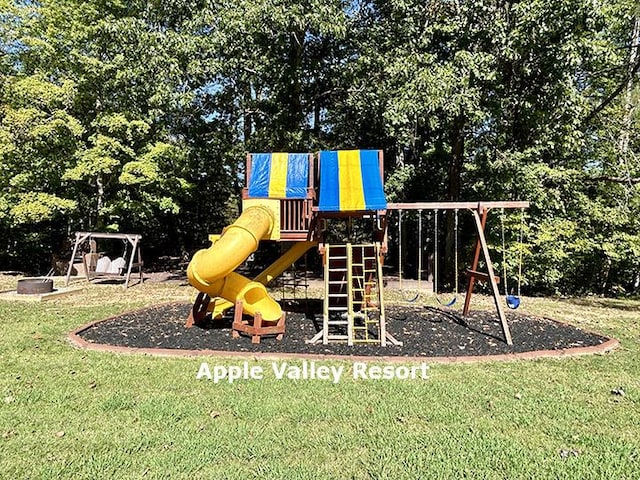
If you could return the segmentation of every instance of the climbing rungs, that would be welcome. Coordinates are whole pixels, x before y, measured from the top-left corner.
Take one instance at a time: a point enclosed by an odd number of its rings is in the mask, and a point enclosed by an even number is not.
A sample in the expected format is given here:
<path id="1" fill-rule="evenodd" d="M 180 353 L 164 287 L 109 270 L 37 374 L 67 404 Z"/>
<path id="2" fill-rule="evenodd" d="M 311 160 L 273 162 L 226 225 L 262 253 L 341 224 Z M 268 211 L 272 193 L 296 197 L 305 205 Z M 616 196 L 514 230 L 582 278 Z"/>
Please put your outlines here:
<path id="1" fill-rule="evenodd" d="M 349 336 L 347 335 L 328 335 L 327 338 L 329 340 L 349 340 Z"/>
<path id="2" fill-rule="evenodd" d="M 466 273 L 471 277 L 473 277 L 481 281 L 482 281 L 486 282 L 490 280 L 490 276 L 486 273 L 470 269 L 466 269 Z M 500 277 L 498 276 L 494 276 L 496 283 L 499 284 L 500 282 Z"/>
<path id="3" fill-rule="evenodd" d="M 382 295 L 380 256 L 380 248 L 379 244 L 353 245 L 331 245 L 327 244 L 324 253 L 325 292 L 324 307 L 323 330 L 312 339 L 312 343 L 321 341 L 326 344 L 331 341 L 345 341 L 350 345 L 361 343 L 377 343 L 385 346 L 388 339 L 385 328 L 384 302 Z"/>

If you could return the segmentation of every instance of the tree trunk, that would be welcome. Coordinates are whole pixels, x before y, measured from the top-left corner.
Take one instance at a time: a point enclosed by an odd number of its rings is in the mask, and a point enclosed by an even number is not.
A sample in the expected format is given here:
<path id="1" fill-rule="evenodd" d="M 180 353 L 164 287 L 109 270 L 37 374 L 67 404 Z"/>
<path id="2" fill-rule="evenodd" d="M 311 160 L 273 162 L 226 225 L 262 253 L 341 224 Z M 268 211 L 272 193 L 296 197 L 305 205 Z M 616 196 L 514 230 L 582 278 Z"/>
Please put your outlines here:
<path id="1" fill-rule="evenodd" d="M 288 63 L 289 69 L 289 87 L 286 94 L 284 105 L 288 105 L 285 115 L 286 135 L 294 144 L 287 145 L 287 148 L 297 150 L 305 147 L 299 144 L 300 138 L 295 135 L 301 130 L 303 121 L 302 94 L 301 78 L 304 49 L 304 41 L 305 33 L 302 29 L 291 33 Z"/>
<path id="2" fill-rule="evenodd" d="M 634 26 L 631 38 L 631 44 L 628 68 L 628 78 L 626 86 L 625 104 L 624 107 L 625 114 L 622 128 L 619 140 L 620 159 L 621 165 L 627 162 L 630 132 L 632 126 L 634 105 L 632 96 L 634 85 L 635 70 L 637 69 L 636 64 L 638 60 L 638 53 L 640 41 L 640 16 L 635 18 Z"/>
<path id="3" fill-rule="evenodd" d="M 461 113 L 454 118 L 450 136 L 451 156 L 451 161 L 449 167 L 449 182 L 448 187 L 447 200 L 452 201 L 459 201 L 461 189 L 461 174 L 464 157 L 464 137 L 465 117 L 464 113 Z M 453 285 L 455 277 L 459 273 L 455 271 L 456 244 L 455 246 L 455 211 L 448 210 L 446 216 L 446 231 L 445 248 L 446 270 L 443 276 L 449 283 Z"/>
<path id="4" fill-rule="evenodd" d="M 104 187 L 102 178 L 99 174 L 96 179 L 97 192 L 96 205 L 96 226 L 100 226 L 102 222 L 101 213 L 102 208 L 103 210 L 104 200 Z"/>
<path id="5" fill-rule="evenodd" d="M 453 121 L 450 138 L 451 154 L 451 161 L 449 167 L 449 179 L 447 199 L 450 201 L 458 201 L 460 197 L 461 183 L 461 173 L 464 156 L 464 137 L 465 117 L 464 113 L 460 113 Z"/>
<path id="6" fill-rule="evenodd" d="M 249 83 L 245 88 L 244 96 L 243 123 L 243 138 L 245 145 L 247 145 L 251 137 L 253 130 L 253 126 L 251 110 L 251 106 L 253 98 L 251 92 L 251 86 Z"/>

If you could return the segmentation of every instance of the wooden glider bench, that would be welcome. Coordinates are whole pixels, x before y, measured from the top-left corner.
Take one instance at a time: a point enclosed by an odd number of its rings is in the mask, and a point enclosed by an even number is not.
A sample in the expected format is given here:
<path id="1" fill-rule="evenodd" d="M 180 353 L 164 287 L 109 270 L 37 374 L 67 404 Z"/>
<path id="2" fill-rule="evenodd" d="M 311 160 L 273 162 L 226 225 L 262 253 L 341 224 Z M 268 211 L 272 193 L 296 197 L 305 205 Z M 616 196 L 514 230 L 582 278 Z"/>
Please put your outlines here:
<path id="1" fill-rule="evenodd" d="M 138 234 L 87 232 L 77 232 L 75 236 L 75 241 L 74 246 L 66 276 L 66 285 L 70 284 L 69 283 L 72 271 L 76 262 L 81 262 L 87 281 L 90 282 L 95 279 L 101 279 L 108 278 L 125 280 L 123 287 L 127 289 L 130 283 L 131 275 L 135 269 L 139 275 L 139 282 L 143 283 L 143 273 L 142 269 L 144 264 L 142 258 L 140 244 L 142 236 Z M 95 247 L 95 239 L 122 240 L 125 244 L 125 257 L 130 245 L 131 248 L 126 261 L 126 270 L 123 268 L 119 273 L 101 272 L 96 270 L 96 266 L 94 260 L 100 257 Z M 82 253 L 81 247 L 86 242 L 90 242 L 91 248 L 90 253 L 86 254 Z"/>

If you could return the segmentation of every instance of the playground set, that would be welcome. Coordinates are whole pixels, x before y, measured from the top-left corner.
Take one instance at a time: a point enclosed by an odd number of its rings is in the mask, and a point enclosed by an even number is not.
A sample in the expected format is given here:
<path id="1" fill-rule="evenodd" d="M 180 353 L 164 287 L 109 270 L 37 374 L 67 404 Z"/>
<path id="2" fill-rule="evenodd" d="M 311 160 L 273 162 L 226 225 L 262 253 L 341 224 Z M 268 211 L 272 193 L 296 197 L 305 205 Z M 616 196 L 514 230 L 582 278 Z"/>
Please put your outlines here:
<path id="1" fill-rule="evenodd" d="M 322 327 L 308 343 L 346 342 L 349 346 L 360 343 L 400 344 L 386 328 L 383 283 L 383 266 L 388 247 L 388 219 L 393 212 L 398 214 L 398 237 L 402 236 L 402 212 L 417 211 L 419 224 L 418 281 L 423 276 L 422 211 L 434 213 L 435 247 L 433 268 L 434 290 L 439 303 L 445 307 L 452 307 L 457 298 L 445 302 L 438 300 L 438 212 L 453 211 L 455 215 L 455 289 L 458 294 L 458 216 L 460 211 L 471 211 L 477 236 L 473 259 L 466 272 L 468 277 L 463 314 L 468 315 L 475 282 L 480 281 L 489 283 L 506 344 L 512 345 L 512 339 L 498 287 L 500 280 L 495 274 L 485 234 L 488 213 L 492 209 L 527 209 L 530 203 L 524 201 L 387 203 L 383 187 L 384 164 L 382 152 L 377 150 L 320 151 L 317 155 L 306 153 L 256 153 L 246 155 L 246 186 L 243 190 L 242 214 L 219 234 L 210 235 L 211 247 L 196 252 L 187 269 L 188 281 L 199 291 L 186 324 L 187 328 L 202 323 L 207 315 L 218 318 L 234 307 L 232 331 L 236 339 L 242 333 L 250 335 L 253 343 L 258 343 L 263 335 L 276 335 L 280 340 L 285 332 L 285 313 L 279 303 L 269 295 L 266 287 L 312 248 L 317 247 L 322 258 L 324 289 Z M 273 241 L 291 244 L 284 254 L 253 279 L 247 278 L 236 271 L 259 246 L 261 241 Z M 508 308 L 518 308 L 520 280 L 517 295 L 506 294 Z M 400 252 L 399 278 L 402 285 L 402 256 Z M 487 272 L 479 271 L 481 254 Z M 402 238 L 397 242 L 402 250 Z"/>

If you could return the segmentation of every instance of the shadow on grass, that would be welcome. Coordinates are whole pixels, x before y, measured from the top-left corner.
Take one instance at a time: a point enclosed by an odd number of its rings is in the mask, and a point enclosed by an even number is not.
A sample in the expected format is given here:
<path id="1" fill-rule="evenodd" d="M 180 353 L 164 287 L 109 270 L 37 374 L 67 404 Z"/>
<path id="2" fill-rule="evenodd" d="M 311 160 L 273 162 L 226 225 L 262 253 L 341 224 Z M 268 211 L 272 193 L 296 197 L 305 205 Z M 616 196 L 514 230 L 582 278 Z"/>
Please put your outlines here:
<path id="1" fill-rule="evenodd" d="M 625 311 L 640 311 L 640 300 L 634 299 L 635 300 L 610 298 L 592 297 L 580 297 L 578 298 L 569 298 L 559 299 L 560 302 L 567 303 L 579 306 L 594 308 L 607 308 Z"/>

